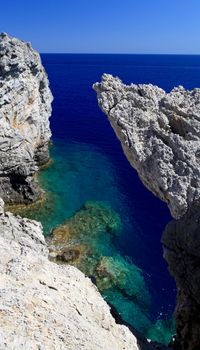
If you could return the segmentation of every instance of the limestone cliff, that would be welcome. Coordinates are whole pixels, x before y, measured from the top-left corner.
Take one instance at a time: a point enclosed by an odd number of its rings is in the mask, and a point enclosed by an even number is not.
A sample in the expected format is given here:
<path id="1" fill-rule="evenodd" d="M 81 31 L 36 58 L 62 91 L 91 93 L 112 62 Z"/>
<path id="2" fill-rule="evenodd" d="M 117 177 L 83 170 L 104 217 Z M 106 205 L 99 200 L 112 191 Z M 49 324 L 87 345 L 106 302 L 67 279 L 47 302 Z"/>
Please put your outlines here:
<path id="1" fill-rule="evenodd" d="M 0 195 L 6 202 L 13 203 L 24 202 L 26 203 L 34 201 L 40 197 L 40 189 L 35 181 L 34 177 L 39 165 L 46 163 L 49 159 L 48 144 L 51 134 L 49 126 L 49 119 L 51 112 L 52 95 L 50 91 L 47 76 L 41 62 L 39 54 L 33 49 L 30 44 L 11 37 L 4 33 L 0 34 L 0 147 Z"/>
<path id="2" fill-rule="evenodd" d="M 191 91 L 187 91 L 182 87 L 174 88 L 168 95 L 164 90 L 152 85 L 136 85 L 132 84 L 128 86 L 122 83 L 119 78 L 114 78 L 110 75 L 105 74 L 102 78 L 102 82 L 94 85 L 100 107 L 107 115 L 121 143 L 127 157 L 133 167 L 137 170 L 139 175 L 145 186 L 161 199 L 168 203 L 172 216 L 179 218 L 186 212 L 191 203 L 200 197 L 200 89 L 195 89 Z"/>
<path id="3" fill-rule="evenodd" d="M 101 82 L 94 85 L 100 107 L 107 116 L 121 143 L 125 153 L 132 166 L 136 169 L 145 186 L 161 199 L 167 203 L 172 214 L 175 218 L 181 218 L 168 224 L 162 238 L 164 249 L 164 256 L 168 263 L 170 272 L 175 278 L 178 290 L 175 314 L 177 332 L 174 347 L 181 350 L 200 350 L 200 254 L 199 250 L 200 242 L 200 134 L 200 89 L 188 91 L 181 87 L 174 88 L 168 95 L 164 90 L 152 85 L 125 85 L 119 78 L 115 78 L 110 75 L 104 74 Z"/>

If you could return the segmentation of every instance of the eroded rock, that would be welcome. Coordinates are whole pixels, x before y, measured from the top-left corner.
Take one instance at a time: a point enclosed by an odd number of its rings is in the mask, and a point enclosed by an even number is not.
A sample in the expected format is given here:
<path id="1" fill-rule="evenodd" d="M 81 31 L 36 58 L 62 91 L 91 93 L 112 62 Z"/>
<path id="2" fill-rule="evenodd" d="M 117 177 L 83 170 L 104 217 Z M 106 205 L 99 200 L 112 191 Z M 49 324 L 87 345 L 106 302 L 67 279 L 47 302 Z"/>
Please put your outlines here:
<path id="1" fill-rule="evenodd" d="M 42 65 L 39 54 L 33 49 L 30 44 L 11 37 L 4 33 L 0 34 L 0 147 L 0 195 L 7 203 L 28 203 L 37 200 L 40 196 L 41 192 L 34 178 L 34 176 L 39 166 L 47 162 L 49 158 L 48 144 L 51 134 L 49 126 L 49 118 L 51 114 L 51 109 L 52 95 L 49 88 L 48 78 Z"/>
<path id="2" fill-rule="evenodd" d="M 79 349 L 92 350 L 109 349 L 124 350 L 138 350 L 136 339 L 127 327 L 115 323 L 108 306 L 99 293 L 97 289 L 88 278 L 77 269 L 68 265 L 58 265 L 48 260 L 48 252 L 40 224 L 34 221 L 17 217 L 9 213 L 4 214 L 2 209 L 0 216 L 0 336 L 0 349 L 28 349 L 32 350 L 39 349 L 66 349 L 75 350 Z"/>
<path id="3" fill-rule="evenodd" d="M 164 248 L 164 256 L 168 263 L 169 269 L 175 279 L 178 288 L 177 303 L 175 312 L 176 326 L 176 338 L 174 348 L 180 350 L 200 350 L 200 344 L 200 248 L 200 164 L 199 160 L 200 138 L 200 89 L 186 90 L 182 87 L 174 88 L 168 95 L 164 90 L 152 85 L 125 85 L 119 78 L 115 78 L 110 75 L 104 74 L 101 83 L 94 84 L 94 88 L 97 93 L 98 102 L 100 107 L 107 116 L 121 143 L 128 160 L 135 169 L 145 186 L 161 199 L 167 203 L 172 215 L 180 220 L 175 220 L 168 224 L 162 237 L 162 241 Z"/>
<path id="4" fill-rule="evenodd" d="M 128 160 L 137 171 L 139 176 L 146 187 L 156 195 L 167 203 L 173 217 L 178 218 L 182 216 L 189 208 L 193 201 L 200 198 L 200 89 L 196 89 L 189 91 L 180 86 L 175 88 L 168 94 L 163 90 L 150 84 L 146 85 L 142 84 L 138 85 L 125 85 L 119 78 L 115 78 L 108 74 L 104 74 L 100 83 L 96 83 L 93 87 L 97 93 L 97 97 L 99 105 L 102 110 L 107 116 L 121 143 Z"/>

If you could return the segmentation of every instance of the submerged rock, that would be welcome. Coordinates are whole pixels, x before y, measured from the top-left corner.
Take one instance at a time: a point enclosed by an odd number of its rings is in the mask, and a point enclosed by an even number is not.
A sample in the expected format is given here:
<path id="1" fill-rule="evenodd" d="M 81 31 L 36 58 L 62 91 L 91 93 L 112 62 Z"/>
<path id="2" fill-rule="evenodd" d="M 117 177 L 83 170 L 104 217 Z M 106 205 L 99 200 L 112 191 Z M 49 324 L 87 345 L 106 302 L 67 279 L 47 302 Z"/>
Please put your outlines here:
<path id="1" fill-rule="evenodd" d="M 125 153 L 132 166 L 137 170 L 140 177 L 145 186 L 161 199 L 167 202 L 172 215 L 180 220 L 175 220 L 168 224 L 163 234 L 162 241 L 164 248 L 164 256 L 168 263 L 169 269 L 175 279 L 178 288 L 177 303 L 175 312 L 176 328 L 176 338 L 174 347 L 179 350 L 195 350 L 200 349 L 200 257 L 199 249 L 200 243 L 200 164 L 199 159 L 200 151 L 200 89 L 195 89 L 191 91 L 186 90 L 182 87 L 174 88 L 168 95 L 164 90 L 152 85 L 125 85 L 119 78 L 115 78 L 110 75 L 104 74 L 101 82 L 94 85 L 100 107 L 106 114 L 121 143 Z"/>
<path id="2" fill-rule="evenodd" d="M 105 256 L 100 259 L 95 269 L 94 273 L 96 278 L 96 282 L 98 287 L 101 291 L 112 288 L 116 288 L 120 290 L 126 297 L 131 297 L 132 301 L 137 304 L 144 309 L 148 307 L 150 303 L 150 296 L 146 287 L 143 275 L 141 270 L 132 263 L 127 261 L 122 257 L 119 254 L 114 256 Z"/>
<path id="3" fill-rule="evenodd" d="M 49 88 L 49 84 L 47 76 L 41 62 L 39 54 L 33 49 L 30 44 L 11 37 L 4 33 L 0 35 L 0 146 L 0 196 L 8 203 L 29 203 L 38 199 L 41 195 L 41 191 L 34 176 L 39 166 L 45 163 L 49 160 L 48 144 L 50 139 L 51 134 L 49 126 L 49 119 L 51 112 L 52 95 Z"/>
<path id="4" fill-rule="evenodd" d="M 118 233 L 121 229 L 121 221 L 119 215 L 102 202 L 86 202 L 85 205 L 63 224 L 54 229 L 51 236 L 48 239 L 48 245 L 50 253 L 49 257 L 54 261 L 61 262 L 68 262 L 79 268 L 89 276 L 90 275 L 96 277 L 95 271 L 97 262 L 100 260 L 101 254 L 101 241 L 104 242 L 104 246 L 108 245 L 108 249 L 111 244 L 112 236 Z"/>
<path id="5" fill-rule="evenodd" d="M 99 290 L 107 297 L 109 302 L 113 302 L 112 295 L 116 295 L 117 290 L 123 297 L 128 299 L 128 307 L 132 310 L 138 310 L 134 314 L 142 315 L 137 323 L 136 317 L 129 318 L 134 322 L 135 328 L 141 331 L 147 331 L 147 325 L 150 325 L 150 321 L 146 315 L 150 306 L 150 297 L 142 271 L 130 261 L 127 260 L 122 257 L 112 243 L 114 237 L 112 233 L 117 234 L 121 228 L 121 221 L 118 215 L 106 205 L 100 202 L 87 202 L 74 216 L 69 219 L 62 225 L 53 230 L 53 234 L 49 241 L 50 259 L 59 263 L 69 263 L 77 267 L 88 276 L 91 276 Z M 141 318 L 145 320 L 146 324 L 145 328 L 140 326 Z"/>
<path id="6" fill-rule="evenodd" d="M 118 233 L 121 228 L 121 222 L 120 218 L 117 213 L 116 213 L 107 206 L 100 202 L 87 202 L 78 212 L 64 223 L 53 230 L 52 236 L 49 242 L 49 248 L 51 252 L 54 252 L 54 254 L 61 249 L 72 246 L 78 242 L 86 242 L 87 240 L 91 242 L 92 238 L 101 234 L 110 233 L 114 234 Z"/>

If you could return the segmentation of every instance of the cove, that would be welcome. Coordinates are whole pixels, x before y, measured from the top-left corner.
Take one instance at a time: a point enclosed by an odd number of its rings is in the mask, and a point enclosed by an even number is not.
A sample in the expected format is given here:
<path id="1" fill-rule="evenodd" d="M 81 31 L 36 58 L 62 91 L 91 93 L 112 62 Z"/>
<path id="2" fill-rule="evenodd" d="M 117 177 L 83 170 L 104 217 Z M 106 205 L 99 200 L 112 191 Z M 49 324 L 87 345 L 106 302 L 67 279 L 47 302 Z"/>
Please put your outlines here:
<path id="1" fill-rule="evenodd" d="M 167 207 L 144 188 L 133 169 L 129 165 L 113 132 L 105 117 L 98 108 L 95 94 L 91 88 L 92 84 L 99 79 L 102 73 L 107 72 L 120 76 L 125 82 L 145 83 L 154 83 L 168 90 L 175 85 L 182 84 L 189 88 L 195 87 L 200 74 L 199 63 L 196 57 L 187 56 L 93 55 L 43 55 L 42 58 L 49 77 L 54 99 L 51 127 L 53 135 L 53 145 L 51 149 L 52 165 L 40 173 L 40 181 L 43 188 L 47 191 L 48 199 L 41 207 L 40 211 L 32 209 L 31 216 L 42 222 L 46 236 L 50 233 L 53 227 L 57 226 L 70 219 L 84 207 L 85 203 L 92 203 L 93 207 L 97 206 L 120 218 L 120 224 L 116 230 L 116 234 L 112 235 L 103 228 L 99 230 L 95 237 L 88 234 L 84 230 L 84 238 L 79 231 L 76 244 L 80 243 L 88 248 L 87 255 L 82 261 L 82 266 L 77 266 L 84 272 L 90 275 L 90 267 L 98 265 L 102 260 L 112 278 L 111 283 L 106 287 L 101 285 L 102 293 L 107 300 L 114 305 L 124 320 L 152 339 L 167 343 L 171 335 L 172 330 L 169 321 L 171 319 L 175 301 L 175 287 L 162 256 L 160 237 L 165 224 L 171 219 Z"/>

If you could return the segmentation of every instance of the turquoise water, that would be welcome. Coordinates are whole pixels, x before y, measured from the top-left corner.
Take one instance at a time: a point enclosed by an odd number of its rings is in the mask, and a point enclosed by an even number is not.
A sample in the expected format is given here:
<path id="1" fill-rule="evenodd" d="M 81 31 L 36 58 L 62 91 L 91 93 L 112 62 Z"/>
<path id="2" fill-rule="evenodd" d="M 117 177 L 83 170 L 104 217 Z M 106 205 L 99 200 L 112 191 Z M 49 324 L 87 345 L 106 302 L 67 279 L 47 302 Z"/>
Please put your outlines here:
<path id="1" fill-rule="evenodd" d="M 40 183 L 45 190 L 50 193 L 53 200 L 53 210 L 49 217 L 40 217 L 44 227 L 45 235 L 54 227 L 62 223 L 77 211 L 88 201 L 101 201 L 110 205 L 115 210 L 126 210 L 125 205 L 123 207 L 123 194 L 120 193 L 116 184 L 116 176 L 112 164 L 105 155 L 102 154 L 98 149 L 91 145 L 71 143 L 73 144 L 66 144 L 66 142 L 56 140 L 51 150 L 51 155 L 54 163 L 47 169 L 40 174 Z"/>
<path id="2" fill-rule="evenodd" d="M 151 290 L 147 273 L 137 266 L 134 259 L 121 253 L 118 248 L 119 243 L 125 231 L 129 230 L 137 243 L 137 226 L 135 230 L 128 214 L 130 210 L 126 195 L 119 189 L 119 179 L 114 165 L 108 157 L 97 148 L 91 145 L 79 143 L 68 144 L 61 140 L 56 140 L 51 149 L 51 155 L 54 162 L 46 169 L 41 171 L 39 180 L 48 195 L 48 200 L 41 210 L 32 211 L 32 216 L 42 222 L 44 229 L 45 235 L 49 235 L 52 229 L 57 226 L 71 220 L 73 226 L 78 225 L 74 216 L 77 212 L 80 220 L 88 220 L 90 213 L 84 213 L 83 206 L 89 202 L 103 209 L 106 213 L 91 212 L 92 220 L 96 221 L 83 228 L 78 227 L 73 233 L 73 237 L 69 240 L 68 245 L 86 247 L 86 253 L 80 261 L 73 264 L 79 268 L 88 275 L 95 277 L 98 288 L 107 301 L 114 305 L 124 320 L 146 336 L 165 343 L 169 342 L 173 328 L 170 322 L 157 322 L 157 319 L 153 319 L 151 314 L 152 306 Z M 101 215 L 105 215 L 109 221 L 109 215 L 117 224 L 114 234 L 107 230 Z"/>
<path id="3" fill-rule="evenodd" d="M 48 237 L 56 226 L 60 228 L 63 223 L 67 226 L 67 240 L 59 241 L 63 247 L 72 248 L 79 251 L 81 256 L 78 260 L 71 263 L 79 268 L 87 275 L 93 277 L 104 298 L 117 309 L 123 320 L 149 338 L 168 344 L 174 328 L 167 315 L 157 314 L 152 318 L 152 310 L 155 304 L 153 297 L 150 275 L 138 265 L 134 258 L 125 254 L 120 248 L 121 243 L 128 232 L 137 249 L 143 250 L 138 233 L 138 226 L 132 221 L 128 198 L 119 186 L 120 178 L 115 165 L 100 149 L 91 145 L 80 143 L 67 143 L 63 140 L 56 139 L 50 149 L 52 161 L 51 165 L 40 172 L 38 181 L 45 191 L 45 200 L 31 207 L 19 209 L 20 214 L 41 221 L 44 229 L 44 234 Z"/>
<path id="4" fill-rule="evenodd" d="M 67 238 L 63 241 L 67 248 L 72 247 L 72 256 L 79 256 L 72 263 L 88 275 L 92 276 L 105 299 L 114 305 L 124 320 L 150 338 L 167 344 L 174 330 L 171 320 L 174 308 L 176 290 L 174 282 L 169 274 L 164 260 L 160 239 L 164 227 L 171 219 L 167 206 L 145 189 L 138 177 L 125 158 L 121 146 L 105 116 L 98 107 L 95 93 L 91 88 L 93 83 L 99 80 L 104 72 L 119 76 L 126 83 L 149 83 L 156 84 L 168 91 L 178 84 L 190 89 L 198 86 L 200 79 L 200 56 L 140 55 L 51 55 L 42 55 L 43 63 L 49 76 L 50 84 L 54 97 L 51 125 L 53 140 L 51 151 L 53 161 L 52 165 L 40 173 L 40 182 L 45 189 L 47 200 L 32 208 L 24 210 L 24 215 L 28 215 L 43 222 L 45 235 L 49 235 L 54 227 L 63 224 L 58 230 L 63 229 Z"/>

